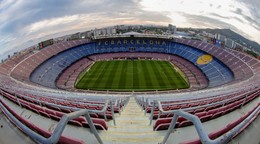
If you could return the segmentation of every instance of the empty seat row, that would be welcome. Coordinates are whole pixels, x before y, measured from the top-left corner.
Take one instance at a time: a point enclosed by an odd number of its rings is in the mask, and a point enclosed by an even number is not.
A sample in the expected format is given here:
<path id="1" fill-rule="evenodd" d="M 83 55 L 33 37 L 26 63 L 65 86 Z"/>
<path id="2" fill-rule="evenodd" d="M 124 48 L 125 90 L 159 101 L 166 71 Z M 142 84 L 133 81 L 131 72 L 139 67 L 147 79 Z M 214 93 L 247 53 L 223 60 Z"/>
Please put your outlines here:
<path id="1" fill-rule="evenodd" d="M 259 91 L 256 92 L 248 96 L 233 103 L 231 103 L 222 107 L 218 107 L 210 110 L 209 111 L 205 111 L 194 113 L 193 114 L 195 115 L 203 122 L 213 119 L 214 119 L 230 112 L 249 102 L 260 95 Z M 168 129 L 169 126 L 173 116 L 173 113 L 169 113 L 171 114 L 167 114 L 164 118 L 158 118 L 155 122 L 154 127 L 153 125 L 154 130 L 163 130 Z M 177 123 L 176 127 L 181 127 L 191 125 L 192 123 L 184 118 L 180 116 L 177 121 Z"/>
<path id="2" fill-rule="evenodd" d="M 46 138 L 49 138 L 52 134 L 52 133 L 37 126 L 32 123 L 18 114 L 13 110 L 6 104 L 0 99 L 0 103 L 3 104 L 6 109 L 18 120 L 22 123 L 23 123 L 23 125 L 29 128 L 40 135 Z M 82 141 L 77 139 L 72 138 L 65 136 L 61 136 L 58 142 L 60 144 L 69 144 L 73 143 L 76 144 L 83 144 L 86 143 Z M 15 122 L 11 120 L 5 112 L 1 109 L 7 118 L 14 124 L 15 124 Z M 21 131 L 22 131 L 22 128 L 18 127 Z"/>
<path id="3" fill-rule="evenodd" d="M 33 103 L 28 102 L 13 96 L 7 93 L 3 92 L 2 94 L 7 98 L 13 102 L 19 104 L 27 109 L 32 111 L 43 116 L 50 118 L 54 120 L 60 120 L 65 113 L 63 112 L 57 111 L 57 108 L 56 110 L 48 108 L 49 107 L 42 107 L 37 105 Z M 107 126 L 105 120 L 97 118 L 91 118 L 96 128 L 102 130 L 107 130 Z M 79 117 L 81 118 L 74 119 L 68 122 L 70 123 L 77 126 L 82 126 L 90 128 L 85 118 L 83 117 Z"/>
<path id="4" fill-rule="evenodd" d="M 260 103 L 257 103 L 259 104 L 247 113 L 238 119 L 233 121 L 222 128 L 221 128 L 216 131 L 212 132 L 209 134 L 208 135 L 209 138 L 213 140 L 216 139 L 231 130 L 238 125 L 243 121 L 260 106 Z M 259 116 L 260 112 L 259 110 L 254 117 L 248 121 L 246 125 L 241 129 L 236 134 L 233 138 L 235 137 L 244 130 L 248 126 Z M 197 139 L 193 140 L 180 143 L 182 144 L 201 144 L 201 140 L 200 139 Z"/>

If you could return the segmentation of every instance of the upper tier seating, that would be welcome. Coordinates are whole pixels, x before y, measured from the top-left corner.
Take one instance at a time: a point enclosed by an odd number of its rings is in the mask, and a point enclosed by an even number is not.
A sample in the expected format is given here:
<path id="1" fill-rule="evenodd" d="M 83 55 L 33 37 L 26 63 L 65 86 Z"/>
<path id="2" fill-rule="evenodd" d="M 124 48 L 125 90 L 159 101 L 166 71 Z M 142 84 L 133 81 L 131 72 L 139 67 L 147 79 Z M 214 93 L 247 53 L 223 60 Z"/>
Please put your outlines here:
<path id="1" fill-rule="evenodd" d="M 23 57 L 19 60 L 22 60 L 18 62 L 21 62 L 14 67 L 13 65 L 10 69 L 11 73 L 11 76 L 21 81 L 23 81 L 29 83 L 30 83 L 29 77 L 33 70 L 37 67 L 42 63 L 51 57 L 61 52 L 76 46 L 89 42 L 89 40 L 76 40 L 74 41 L 70 41 L 58 43 L 45 48 L 36 53 L 26 57 L 20 56 Z M 3 73 L 6 74 L 8 73 Z"/>
<path id="2" fill-rule="evenodd" d="M 63 89 L 72 89 L 74 88 L 74 84 L 77 79 L 77 78 L 81 72 L 91 65 L 93 62 L 90 60 L 86 58 L 84 58 L 82 59 L 77 62 L 76 62 L 68 68 L 61 74 L 56 83 L 57 83 L 57 87 Z"/>
<path id="3" fill-rule="evenodd" d="M 47 87 L 56 88 L 55 82 L 60 74 L 69 66 L 73 63 L 77 61 L 86 56 L 99 53 L 118 52 L 128 52 L 130 47 L 135 47 L 137 52 L 161 52 L 178 55 L 186 59 L 191 62 L 199 68 L 200 68 L 205 75 L 209 81 L 209 87 L 212 87 L 224 84 L 232 81 L 233 75 L 229 68 L 222 63 L 218 60 L 214 58 L 209 63 L 203 64 L 197 64 L 198 58 L 206 54 L 206 53 L 202 51 L 189 46 L 172 42 L 166 41 L 165 44 L 159 45 L 155 45 L 148 43 L 149 39 L 144 39 L 142 40 L 147 41 L 146 44 L 138 44 L 130 43 L 115 45 L 110 44 L 106 45 L 107 44 L 101 42 L 91 43 L 76 47 L 66 51 L 62 52 L 56 56 L 52 57 L 43 63 L 38 67 L 34 71 L 31 75 L 31 80 L 36 83 Z"/>
<path id="4" fill-rule="evenodd" d="M 245 80 L 253 76 L 254 73 L 252 69 L 256 68 L 257 63 L 259 67 L 260 63 L 260 62 L 253 58 L 241 53 L 232 51 L 233 50 L 220 48 L 211 44 L 202 42 L 202 41 L 191 40 L 179 39 L 175 39 L 176 42 L 187 45 L 195 47 L 199 49 L 212 55 L 217 58 L 222 62 L 228 66 L 232 71 L 234 75 L 235 81 L 232 82 L 235 82 Z M 249 60 L 244 60 L 244 59 L 248 59 Z"/>
<path id="5" fill-rule="evenodd" d="M 58 76 L 69 66 L 76 61 L 84 57 L 93 53 L 94 52 L 93 45 L 95 44 L 86 44 L 88 45 L 79 46 L 75 48 L 62 52 L 59 54 L 49 59 L 43 63 L 36 69 L 34 71 L 31 75 L 31 77 L 30 77 L 33 82 L 49 87 L 56 88 L 56 84 L 55 83 L 57 79 Z"/>

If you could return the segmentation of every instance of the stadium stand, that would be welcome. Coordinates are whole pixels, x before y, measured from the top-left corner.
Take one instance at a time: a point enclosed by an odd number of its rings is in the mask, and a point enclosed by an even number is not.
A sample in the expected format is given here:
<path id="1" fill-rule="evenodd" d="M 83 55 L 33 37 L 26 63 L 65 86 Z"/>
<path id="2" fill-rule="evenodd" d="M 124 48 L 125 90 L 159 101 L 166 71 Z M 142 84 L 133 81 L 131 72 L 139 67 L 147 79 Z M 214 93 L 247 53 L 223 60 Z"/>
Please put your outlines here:
<path id="1" fill-rule="evenodd" d="M 111 45 L 106 45 L 107 41 L 103 42 L 99 42 L 82 45 L 66 51 L 52 57 L 43 63 L 33 71 L 30 78 L 34 82 L 41 85 L 46 86 L 53 88 L 57 88 L 56 87 L 55 83 L 61 73 L 68 67 L 73 63 L 79 60 L 84 57 L 97 53 L 118 52 L 123 52 L 128 51 L 129 47 L 139 47 L 135 51 L 146 52 L 153 52 L 155 51 L 160 52 L 164 52 L 177 55 L 183 57 L 201 69 L 206 76 L 209 81 L 208 87 L 212 87 L 224 84 L 232 81 L 233 75 L 229 68 L 227 67 L 217 59 L 213 58 L 213 60 L 205 64 L 201 65 L 197 64 L 197 59 L 201 56 L 205 55 L 206 53 L 197 49 L 195 49 L 189 46 L 181 45 L 180 44 L 166 41 L 159 42 L 162 43 L 161 47 L 155 47 L 159 45 L 152 45 L 156 42 L 151 43 L 152 40 L 146 39 L 135 39 L 134 41 L 142 41 L 147 44 L 138 45 L 131 43 L 131 40 L 121 40 L 128 44 L 124 45 L 120 44 L 111 49 Z M 109 47 L 106 49 L 103 47 Z M 163 42 L 166 44 L 164 46 Z"/>
<path id="2" fill-rule="evenodd" d="M 171 39 L 155 37 L 133 37 L 112 37 L 99 38 L 92 40 L 80 40 L 57 43 L 33 53 L 18 56 L 0 64 L 0 104 L 1 110 L 5 117 L 34 142 L 41 143 L 54 135 L 58 135 L 55 131 L 47 129 L 44 125 L 58 125 L 66 118 L 76 113 L 87 112 L 67 121 L 71 125 L 64 124 L 67 128 L 61 133 L 56 142 L 61 143 L 155 143 L 161 142 L 190 144 L 221 140 L 225 143 L 235 140 L 245 141 L 241 136 L 246 129 L 256 130 L 249 125 L 259 122 L 260 109 L 259 105 L 260 85 L 260 61 L 237 51 L 220 48 L 200 41 L 183 39 Z M 107 92 L 101 93 L 82 91 L 74 89 L 74 84 L 79 74 L 98 60 L 128 59 L 128 58 L 167 60 L 180 69 L 188 78 L 191 88 L 183 91 L 152 92 L 136 93 L 132 92 L 126 93 Z M 256 137 L 252 142 L 259 141 Z M 193 127 L 200 129 L 196 132 Z M 203 132 L 204 127 L 208 133 Z M 65 89 L 73 91 L 65 91 L 61 89 Z"/>
<path id="3" fill-rule="evenodd" d="M 72 65 L 67 68 L 59 77 L 56 83 L 58 88 L 65 89 L 73 89 L 78 76 L 79 76 L 81 72 L 91 65 L 93 62 L 90 60 L 86 58 L 84 58 L 76 62 Z"/>

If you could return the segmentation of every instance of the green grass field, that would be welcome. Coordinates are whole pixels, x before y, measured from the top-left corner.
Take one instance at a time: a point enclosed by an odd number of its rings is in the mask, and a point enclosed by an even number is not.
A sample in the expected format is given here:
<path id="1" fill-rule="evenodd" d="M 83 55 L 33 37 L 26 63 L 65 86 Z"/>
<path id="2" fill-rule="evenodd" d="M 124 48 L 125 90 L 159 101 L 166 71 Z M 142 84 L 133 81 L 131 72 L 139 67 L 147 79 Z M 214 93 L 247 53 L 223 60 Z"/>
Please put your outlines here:
<path id="1" fill-rule="evenodd" d="M 76 88 L 80 89 L 101 90 L 124 91 L 139 91 L 162 90 L 182 89 L 190 87 L 189 85 L 184 79 L 174 68 L 170 63 L 166 61 L 148 60 L 114 60 L 112 61 L 99 61 L 94 64 L 90 69 L 90 70 L 86 72 L 76 84 Z"/>

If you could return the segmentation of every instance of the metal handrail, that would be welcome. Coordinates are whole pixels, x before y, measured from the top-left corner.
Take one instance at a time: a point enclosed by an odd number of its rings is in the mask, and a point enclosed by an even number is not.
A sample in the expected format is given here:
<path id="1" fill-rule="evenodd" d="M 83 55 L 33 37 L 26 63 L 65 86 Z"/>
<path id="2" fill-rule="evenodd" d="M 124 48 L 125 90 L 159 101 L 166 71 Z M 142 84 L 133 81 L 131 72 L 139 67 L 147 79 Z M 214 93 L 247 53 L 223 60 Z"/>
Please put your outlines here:
<path id="1" fill-rule="evenodd" d="M 235 97 L 228 99 L 213 103 L 207 104 L 202 106 L 198 106 L 189 108 L 181 109 L 187 111 L 191 110 L 195 110 L 195 109 L 207 107 L 216 105 L 223 104 L 223 105 L 227 102 L 231 100 L 235 100 L 241 98 L 242 96 L 243 98 L 245 94 L 246 96 L 245 98 L 249 97 L 248 96 L 248 94 L 252 93 L 252 91 L 251 92 L 247 92 L 243 94 L 241 94 Z M 154 114 L 154 110 L 157 104 L 159 110 L 159 114 L 158 118 L 160 115 L 161 114 L 167 114 L 172 113 L 177 110 L 172 110 L 164 111 L 162 107 L 161 101 L 154 100 L 151 111 L 150 118 L 150 125 L 151 125 L 153 118 Z M 259 90 L 257 90 L 253 92 L 254 93 L 258 91 Z M 247 99 L 243 100 L 245 101 Z"/>
<path id="2" fill-rule="evenodd" d="M 227 97 L 230 95 L 240 93 L 238 92 L 233 92 L 228 94 L 215 96 L 210 97 L 206 97 L 202 99 L 208 100 L 211 100 L 216 98 L 220 98 Z M 187 102 L 188 101 L 182 102 L 178 102 L 178 104 L 186 104 L 192 102 L 198 102 L 202 100 L 199 99 L 193 99 L 191 100 Z M 172 101 L 175 99 L 163 98 L 159 98 L 161 102 L 167 102 Z M 148 102 L 148 105 L 152 105 L 153 100 L 158 100 L 158 97 L 157 99 L 155 98 L 147 98 Z M 244 93 L 237 95 L 239 96 L 250 93 L 253 91 L 251 90 L 249 91 L 248 91 Z M 170 104 L 162 104 L 165 105 L 171 105 L 172 103 Z M 260 90 L 260 88 L 259 88 L 255 90 Z M 241 90 L 240 92 L 242 92 Z"/>
<path id="3" fill-rule="evenodd" d="M 181 110 L 178 110 L 174 111 L 174 116 L 172 119 L 171 123 L 165 136 L 161 144 L 166 144 L 166 143 L 176 124 L 178 117 L 181 116 L 188 120 L 190 120 L 194 125 L 201 141 L 204 144 L 212 144 L 227 143 L 246 125 L 247 125 L 249 121 L 255 117 L 260 110 L 260 106 L 258 105 L 256 109 L 243 121 L 234 128 L 225 134 L 214 140 L 211 140 L 208 135 L 205 131 L 199 118 L 196 116 Z"/>
<path id="4" fill-rule="evenodd" d="M 105 102 L 102 102 L 98 104 L 92 103 L 90 102 L 92 101 L 85 101 L 89 103 L 86 103 L 77 101 L 73 101 L 73 103 L 80 104 L 84 104 L 97 106 L 101 106 L 105 104 Z M 38 99 L 34 98 L 28 96 L 24 94 L 19 94 L 20 96 L 28 98 L 32 100 L 34 99 L 36 100 Z M 48 99 L 49 98 L 50 98 L 54 100 L 65 101 L 66 102 L 68 101 L 63 99 L 50 97 L 47 96 Z M 117 101 L 115 101 L 115 107 L 117 105 Z M 40 98 L 46 98 L 45 96 Z M 16 92 L 12 92 L 15 94 L 16 94 Z M 111 97 L 110 99 L 112 100 Z M 115 100 L 117 100 L 116 98 Z"/>
<path id="5" fill-rule="evenodd" d="M 94 134 L 97 140 L 100 144 L 104 144 L 103 143 L 93 123 L 89 114 L 89 110 L 83 109 L 78 111 L 63 115 L 63 116 L 57 125 L 53 132 L 49 138 L 46 138 L 40 135 L 29 128 L 22 123 L 16 118 L 4 107 L 2 103 L 0 103 L 0 106 L 1 108 L 4 112 L 15 124 L 17 126 L 32 139 L 37 142 L 45 144 L 56 143 L 58 142 L 68 122 L 73 119 L 77 118 L 80 116 L 84 116 L 86 119 L 90 127 L 91 132 Z"/>
<path id="6" fill-rule="evenodd" d="M 106 111 L 108 107 L 108 105 L 110 105 L 112 116 L 113 122 L 115 126 L 116 124 L 114 110 L 114 106 L 118 106 L 116 104 L 114 105 L 112 100 L 106 100 L 102 109 L 103 110 L 94 110 L 86 109 L 90 112 L 88 113 L 102 113 L 104 114 L 104 118 L 107 122 Z M 71 107 L 67 106 L 59 105 L 51 103 L 41 101 L 27 96 L 23 96 L 29 99 L 30 100 L 36 101 L 37 102 L 41 104 L 44 104 L 49 106 L 56 107 L 69 110 L 78 111 L 83 109 L 79 108 Z M 16 95 L 16 97 L 17 101 L 20 106 L 21 106 L 21 105 L 17 97 Z M 3 92 L 0 88 L 0 91 L 3 95 Z"/>

